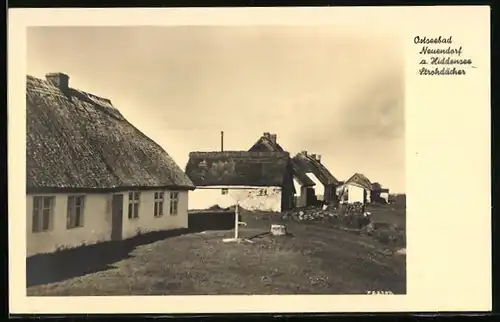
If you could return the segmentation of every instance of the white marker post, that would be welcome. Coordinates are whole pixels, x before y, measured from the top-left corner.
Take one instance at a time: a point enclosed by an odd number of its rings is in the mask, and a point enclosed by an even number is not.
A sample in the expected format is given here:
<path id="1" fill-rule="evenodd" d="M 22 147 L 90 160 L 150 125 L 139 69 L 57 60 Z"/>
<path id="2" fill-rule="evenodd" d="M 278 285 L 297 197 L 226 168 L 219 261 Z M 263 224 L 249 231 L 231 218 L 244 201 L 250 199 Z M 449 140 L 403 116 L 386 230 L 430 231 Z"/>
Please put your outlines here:
<path id="1" fill-rule="evenodd" d="M 229 243 L 234 242 L 238 243 L 243 242 L 254 243 L 253 241 L 246 239 L 240 239 L 238 235 L 239 235 L 239 225 L 242 224 L 246 226 L 246 223 L 243 222 L 239 222 L 239 206 L 238 201 L 235 206 L 235 221 L 234 238 L 226 238 L 222 240 L 225 243 Z"/>
<path id="2" fill-rule="evenodd" d="M 239 221 L 239 206 L 238 201 L 235 206 L 235 237 L 234 235 L 235 240 L 238 240 Z"/>

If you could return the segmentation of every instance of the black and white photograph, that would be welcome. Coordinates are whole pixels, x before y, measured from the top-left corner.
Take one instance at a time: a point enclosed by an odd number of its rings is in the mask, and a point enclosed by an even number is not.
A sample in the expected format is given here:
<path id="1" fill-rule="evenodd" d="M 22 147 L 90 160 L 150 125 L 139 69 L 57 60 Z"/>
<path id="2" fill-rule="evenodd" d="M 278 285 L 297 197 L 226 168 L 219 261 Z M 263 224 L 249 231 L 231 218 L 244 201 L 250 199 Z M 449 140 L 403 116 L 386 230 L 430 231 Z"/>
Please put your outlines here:
<path id="1" fill-rule="evenodd" d="M 404 56 L 402 39 L 395 34 L 328 26 L 216 26 L 143 26 L 103 27 L 51 26 L 29 27 L 26 32 L 26 279 L 27 296 L 202 295 L 377 294 L 391 295 L 406 294 L 406 230 Z"/>
<path id="2" fill-rule="evenodd" d="M 9 313 L 14 314 L 145 314 L 156 316 L 230 314 L 297 314 L 439 312 L 488 312 L 492 309 L 491 106 L 490 8 L 486 6 L 351 6 L 347 7 L 227 8 L 9 8 L 8 48 L 7 157 L 8 173 Z"/>

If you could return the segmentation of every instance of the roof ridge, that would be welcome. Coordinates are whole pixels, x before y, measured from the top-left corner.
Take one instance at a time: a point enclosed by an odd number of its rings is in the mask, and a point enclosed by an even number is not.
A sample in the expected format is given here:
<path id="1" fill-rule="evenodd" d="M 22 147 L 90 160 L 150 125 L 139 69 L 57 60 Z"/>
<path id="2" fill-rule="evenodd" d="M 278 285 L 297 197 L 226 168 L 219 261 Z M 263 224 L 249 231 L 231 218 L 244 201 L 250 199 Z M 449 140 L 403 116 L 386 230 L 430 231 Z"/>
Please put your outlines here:
<path id="1" fill-rule="evenodd" d="M 70 90 L 76 91 L 81 93 L 107 102 L 111 105 L 113 105 L 110 98 L 105 97 L 96 95 L 86 91 L 73 87 L 68 87 L 69 91 Z M 28 74 L 26 75 L 27 79 L 30 79 L 44 83 L 45 85 L 57 88 L 45 79 L 34 76 Z"/>
<path id="2" fill-rule="evenodd" d="M 194 188 L 194 184 L 165 149 L 124 117 L 112 104 L 107 104 L 111 100 L 73 88 L 63 91 L 44 80 L 27 74 L 26 79 L 27 92 L 26 103 L 28 125 L 27 148 L 27 189 L 49 188 L 66 189 L 72 188 L 105 189 L 121 187 L 162 187 L 166 186 Z M 67 138 L 76 135 L 77 144 L 68 144 Z M 80 159 L 71 157 L 80 154 Z M 39 144 L 40 140 L 45 140 L 44 144 Z M 38 135 L 28 135 L 32 132 Z"/>
<path id="3" fill-rule="evenodd" d="M 289 157 L 289 153 L 285 151 L 261 151 L 257 152 L 251 151 L 246 151 L 234 150 L 232 151 L 193 151 L 189 153 L 189 157 L 202 156 L 212 156 L 216 157 L 225 156 L 268 156 L 285 157 Z"/>

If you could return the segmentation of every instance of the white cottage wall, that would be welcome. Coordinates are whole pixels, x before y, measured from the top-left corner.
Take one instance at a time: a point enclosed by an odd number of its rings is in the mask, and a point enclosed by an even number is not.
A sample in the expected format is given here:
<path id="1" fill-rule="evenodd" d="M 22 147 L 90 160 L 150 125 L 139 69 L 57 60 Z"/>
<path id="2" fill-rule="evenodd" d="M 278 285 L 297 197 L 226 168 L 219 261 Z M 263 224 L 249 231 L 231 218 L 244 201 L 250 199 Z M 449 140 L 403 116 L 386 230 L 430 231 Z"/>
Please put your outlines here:
<path id="1" fill-rule="evenodd" d="M 27 215 L 26 220 L 27 252 L 27 256 L 31 256 L 37 254 L 54 252 L 59 249 L 70 248 L 110 240 L 111 226 L 111 213 L 107 208 L 108 194 L 85 194 L 83 222 L 83 226 L 75 228 L 67 229 L 67 210 L 68 196 L 73 195 L 81 196 L 83 194 L 38 194 L 34 195 L 28 194 L 26 200 L 26 207 Z M 54 197 L 54 202 L 52 210 L 51 225 L 51 230 L 40 232 L 33 232 L 32 226 L 33 216 L 33 196 L 39 196 Z"/>
<path id="2" fill-rule="evenodd" d="M 385 200 L 386 203 L 390 202 L 389 201 L 389 193 L 387 192 L 382 192 L 381 194 L 380 192 L 380 197 Z"/>
<path id="3" fill-rule="evenodd" d="M 295 191 L 296 202 L 296 206 L 299 207 L 305 206 L 307 202 L 306 198 L 308 197 L 304 194 L 302 194 L 302 186 L 298 180 L 294 177 L 293 179 Z"/>
<path id="4" fill-rule="evenodd" d="M 49 253 L 61 249 L 72 248 L 111 240 L 111 215 L 112 193 L 104 194 L 45 194 L 27 195 L 26 205 L 27 209 L 26 233 L 27 239 L 27 256 L 44 253 Z M 170 215 L 170 191 L 165 191 L 164 212 L 162 217 L 154 217 L 154 191 L 141 191 L 139 210 L 139 218 L 133 219 L 128 219 L 128 192 L 123 192 L 123 239 L 133 237 L 140 233 L 180 228 L 187 228 L 188 224 L 187 206 L 188 202 L 188 191 L 179 191 L 178 211 L 177 215 Z M 33 196 L 54 197 L 50 229 L 42 232 L 32 232 L 33 212 Z M 74 228 L 67 228 L 67 218 L 68 196 L 85 196 L 83 216 L 83 226 Z"/>
<path id="5" fill-rule="evenodd" d="M 316 176 L 314 173 L 310 172 L 307 173 L 307 175 L 315 184 L 314 188 L 315 192 L 315 196 L 316 195 L 318 200 L 322 200 L 324 199 L 325 191 L 325 187 L 321 182 Z"/>
<path id="6" fill-rule="evenodd" d="M 183 228 L 188 228 L 188 191 L 178 191 L 178 213 L 175 215 L 170 215 L 170 191 L 165 191 L 159 190 L 157 191 L 140 191 L 140 199 L 139 203 L 138 218 L 129 219 L 128 214 L 129 200 L 128 196 L 129 192 L 123 192 L 123 239 L 131 238 L 140 234 L 156 231 Z M 154 214 L 155 192 L 164 192 L 163 216 L 155 217 Z"/>
<path id="7" fill-rule="evenodd" d="M 302 186 L 298 180 L 294 177 L 293 179 L 295 191 L 295 196 L 300 197 L 301 195 L 301 188 Z"/>
<path id="8" fill-rule="evenodd" d="M 208 187 L 199 187 L 195 190 L 191 192 L 190 198 L 189 209 L 194 210 L 203 210 L 216 205 L 222 208 L 226 208 L 235 205 L 237 201 L 242 208 L 249 210 L 281 212 L 281 201 L 282 197 L 281 187 L 265 187 L 243 186 L 239 187 L 229 186 L 210 186 Z M 227 193 L 223 194 L 223 189 L 227 189 Z"/>
<path id="9" fill-rule="evenodd" d="M 364 189 L 360 187 L 352 185 L 348 185 L 348 202 L 350 203 L 359 202 L 364 203 Z"/>

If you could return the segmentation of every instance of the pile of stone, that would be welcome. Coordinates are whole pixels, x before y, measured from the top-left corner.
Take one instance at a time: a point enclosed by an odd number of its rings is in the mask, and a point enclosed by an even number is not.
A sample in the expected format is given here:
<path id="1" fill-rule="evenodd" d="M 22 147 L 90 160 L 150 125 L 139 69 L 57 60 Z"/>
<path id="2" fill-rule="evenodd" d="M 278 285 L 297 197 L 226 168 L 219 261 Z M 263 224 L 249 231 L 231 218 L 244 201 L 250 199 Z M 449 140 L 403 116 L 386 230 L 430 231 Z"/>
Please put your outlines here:
<path id="1" fill-rule="evenodd" d="M 334 225 L 342 226 L 359 229 L 369 224 L 370 222 L 370 215 L 371 214 L 357 211 L 361 208 L 357 207 L 348 208 L 348 211 L 342 211 L 332 206 L 326 206 L 326 205 L 320 208 L 313 206 L 289 211 L 284 213 L 282 217 L 283 220 L 306 221 L 323 221 L 328 222 Z"/>
<path id="2" fill-rule="evenodd" d="M 326 207 L 319 208 L 314 206 L 310 206 L 302 208 L 291 210 L 283 214 L 282 219 L 286 220 L 305 221 L 312 221 L 323 220 L 326 218 L 332 217 L 336 215 L 335 211 Z"/>
<path id="3" fill-rule="evenodd" d="M 282 220 L 305 221 L 320 221 L 338 228 L 356 232 L 356 233 L 372 237 L 387 245 L 405 245 L 405 233 L 404 228 L 386 223 L 376 222 L 372 222 L 371 213 L 364 211 L 364 206 L 359 202 L 354 204 L 349 204 L 341 205 L 337 208 L 332 206 L 324 206 L 320 207 L 312 206 L 298 209 L 294 209 L 283 213 Z"/>

